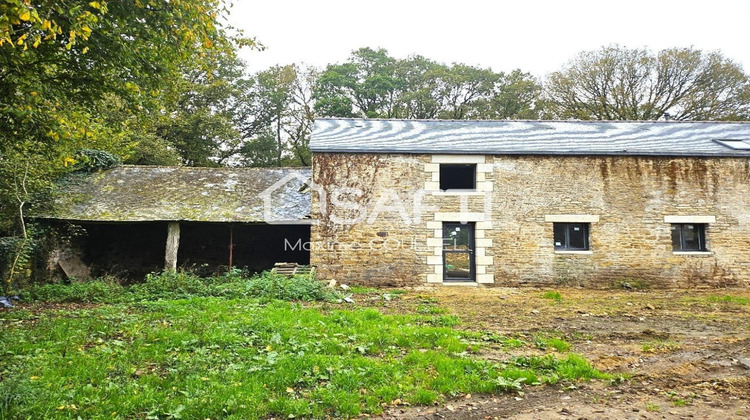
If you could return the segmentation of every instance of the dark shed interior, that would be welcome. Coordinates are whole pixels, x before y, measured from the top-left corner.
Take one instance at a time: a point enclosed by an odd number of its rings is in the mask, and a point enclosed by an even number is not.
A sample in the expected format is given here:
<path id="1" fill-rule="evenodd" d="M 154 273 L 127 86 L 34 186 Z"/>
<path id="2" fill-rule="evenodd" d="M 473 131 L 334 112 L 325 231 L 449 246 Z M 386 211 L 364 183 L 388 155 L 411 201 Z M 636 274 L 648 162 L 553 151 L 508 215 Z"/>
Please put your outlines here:
<path id="1" fill-rule="evenodd" d="M 181 222 L 180 227 L 180 243 L 178 255 L 178 267 L 188 269 L 202 275 L 210 275 L 225 272 L 229 266 L 231 237 L 232 266 L 247 269 L 251 272 L 259 272 L 273 267 L 275 262 L 295 262 L 301 264 L 309 264 L 310 256 L 303 245 L 310 240 L 310 225 L 279 225 L 232 223 L 209 223 Z M 164 267 L 165 248 L 167 235 L 167 222 L 144 222 L 140 223 L 78 223 L 80 235 L 75 238 L 73 248 L 78 250 L 82 261 L 90 268 L 92 277 L 111 275 L 135 281 L 142 280 L 147 273 L 161 271 Z"/>

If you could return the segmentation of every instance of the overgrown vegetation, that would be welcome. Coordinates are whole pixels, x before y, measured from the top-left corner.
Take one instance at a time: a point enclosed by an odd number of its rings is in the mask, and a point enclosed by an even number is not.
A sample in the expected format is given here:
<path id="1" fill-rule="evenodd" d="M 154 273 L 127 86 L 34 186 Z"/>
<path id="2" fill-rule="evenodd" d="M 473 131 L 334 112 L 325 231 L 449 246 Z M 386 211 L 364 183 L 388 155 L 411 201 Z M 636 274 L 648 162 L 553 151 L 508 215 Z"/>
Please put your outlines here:
<path id="1" fill-rule="evenodd" d="M 31 286 L 21 292 L 23 299 L 31 301 L 61 303 L 119 303 L 168 299 L 187 299 L 197 297 L 252 298 L 273 299 L 292 301 L 334 301 L 340 297 L 339 293 L 326 287 L 320 282 L 308 276 L 298 276 L 288 277 L 267 272 L 249 277 L 238 269 L 223 276 L 203 278 L 188 272 L 172 272 L 154 273 L 147 275 L 144 282 L 127 287 L 122 286 L 114 279 L 106 278 L 80 283 L 56 283 Z"/>
<path id="2" fill-rule="evenodd" d="M 461 319 L 446 313 L 426 298 L 413 313 L 387 316 L 372 308 L 353 308 L 330 302 L 333 292 L 308 277 L 289 278 L 265 274 L 248 278 L 239 271 L 211 279 L 202 279 L 187 273 L 152 274 L 141 286 L 124 287 L 108 279 L 87 283 L 31 287 L 26 295 L 38 301 L 75 302 L 118 302 L 75 309 L 18 309 L 0 313 L 0 418 L 99 418 L 209 418 L 224 417 L 258 419 L 270 417 L 349 418 L 368 413 L 380 413 L 386 406 L 400 404 L 431 404 L 464 394 L 520 391 L 524 386 L 608 378 L 576 354 L 510 357 L 498 362 L 480 359 L 482 346 L 498 342 L 509 348 L 533 345 L 521 339 L 455 329 Z M 276 299 L 323 300 L 310 307 Z"/>

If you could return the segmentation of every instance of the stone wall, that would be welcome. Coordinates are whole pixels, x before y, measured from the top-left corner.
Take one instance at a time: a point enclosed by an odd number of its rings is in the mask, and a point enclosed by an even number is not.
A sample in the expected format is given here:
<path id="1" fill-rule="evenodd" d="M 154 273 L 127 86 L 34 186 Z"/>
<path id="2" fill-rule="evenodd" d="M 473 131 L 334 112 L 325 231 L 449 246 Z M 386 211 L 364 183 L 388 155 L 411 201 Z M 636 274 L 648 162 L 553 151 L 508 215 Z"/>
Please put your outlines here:
<path id="1" fill-rule="evenodd" d="M 311 263 L 318 266 L 320 276 L 346 282 L 379 285 L 395 285 L 442 282 L 442 221 L 475 222 L 477 283 L 491 285 L 551 285 L 560 284 L 606 287 L 623 285 L 661 287 L 750 286 L 750 160 L 739 158 L 601 157 L 549 156 L 461 156 L 429 155 L 315 154 L 313 160 L 314 181 L 324 189 L 324 194 L 313 194 L 313 218 L 321 222 L 312 228 Z M 709 221 L 706 231 L 708 253 L 674 253 L 671 244 L 670 216 L 685 216 L 690 220 Z M 477 163 L 477 192 L 439 193 L 439 164 L 453 162 Z M 553 221 L 578 221 L 590 222 L 590 251 L 572 252 L 555 251 L 552 231 Z"/>

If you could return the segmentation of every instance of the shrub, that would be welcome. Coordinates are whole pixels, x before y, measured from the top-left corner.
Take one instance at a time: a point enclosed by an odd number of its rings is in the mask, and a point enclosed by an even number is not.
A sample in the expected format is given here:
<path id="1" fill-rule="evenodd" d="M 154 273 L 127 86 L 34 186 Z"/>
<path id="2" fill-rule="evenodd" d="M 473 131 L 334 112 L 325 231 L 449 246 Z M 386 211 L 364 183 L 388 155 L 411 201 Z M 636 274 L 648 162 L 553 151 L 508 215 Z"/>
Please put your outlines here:
<path id="1" fill-rule="evenodd" d="M 125 289 L 113 279 L 104 278 L 80 283 L 72 283 L 68 284 L 60 283 L 54 283 L 39 285 L 33 285 L 24 290 L 21 294 L 24 300 L 49 302 L 56 303 L 98 303 L 119 301 L 123 297 Z"/>
<path id="2" fill-rule="evenodd" d="M 288 277 L 268 272 L 265 272 L 252 278 L 247 281 L 247 290 L 251 297 L 260 297 L 270 299 L 312 301 L 331 301 L 340 298 L 338 293 L 328 288 L 317 280 L 308 276 L 294 276 Z"/>
<path id="3" fill-rule="evenodd" d="M 93 172 L 112 168 L 121 164 L 121 159 L 117 156 L 105 151 L 93 149 L 81 149 L 75 152 L 74 158 L 76 162 L 74 167 L 75 171 Z"/>
<path id="4" fill-rule="evenodd" d="M 90 303 L 146 301 L 164 299 L 186 299 L 196 297 L 253 298 L 274 299 L 292 301 L 334 301 L 341 297 L 339 293 L 326 287 L 320 282 L 308 276 L 296 276 L 288 277 L 267 272 L 248 278 L 247 273 L 239 270 L 234 270 L 224 275 L 206 278 L 202 278 L 190 272 L 172 272 L 152 273 L 147 275 L 144 282 L 126 288 L 111 279 L 103 279 L 71 284 L 56 283 L 29 287 L 21 295 L 27 300 L 60 303 L 67 302 Z"/>
<path id="5" fill-rule="evenodd" d="M 145 282 L 131 286 L 132 297 L 137 300 L 174 299 L 190 298 L 196 296 L 204 296 L 208 295 L 208 287 L 200 277 L 188 272 L 178 272 L 167 271 L 160 273 L 151 273 L 146 276 Z"/>

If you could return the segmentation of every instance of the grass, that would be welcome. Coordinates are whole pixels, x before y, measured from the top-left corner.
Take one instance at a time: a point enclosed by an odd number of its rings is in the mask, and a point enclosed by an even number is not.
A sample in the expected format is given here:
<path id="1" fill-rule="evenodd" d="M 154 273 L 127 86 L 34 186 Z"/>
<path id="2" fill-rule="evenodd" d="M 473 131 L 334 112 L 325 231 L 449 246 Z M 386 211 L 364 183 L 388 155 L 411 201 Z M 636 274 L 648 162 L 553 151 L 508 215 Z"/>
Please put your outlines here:
<path id="1" fill-rule="evenodd" d="M 568 342 L 560 338 L 543 334 L 538 334 L 533 337 L 534 344 L 537 348 L 541 350 L 553 349 L 559 352 L 566 352 L 570 350 L 571 346 Z"/>
<path id="2" fill-rule="evenodd" d="M 652 340 L 642 343 L 642 353 L 667 353 L 675 351 L 680 349 L 682 345 L 678 342 L 673 340 L 660 340 Z"/>
<path id="3" fill-rule="evenodd" d="M 242 418 L 255 419 L 272 417 L 343 418 L 382 412 L 384 406 L 395 402 L 428 405 L 462 394 L 513 391 L 523 386 L 579 379 L 608 379 L 607 375 L 593 369 L 586 359 L 576 355 L 511 357 L 499 364 L 475 356 L 485 342 L 499 342 L 508 347 L 524 345 L 523 341 L 487 333 L 473 333 L 453 328 L 461 322 L 458 317 L 430 309 L 404 315 L 385 315 L 374 309 L 346 309 L 326 299 L 312 307 L 270 299 L 274 295 L 312 297 L 306 288 L 294 293 L 278 279 L 265 279 L 262 287 L 238 279 L 216 279 L 199 283 L 189 278 L 151 278 L 151 285 L 112 292 L 117 303 L 82 309 L 13 310 L 0 313 L 0 418 Z M 147 292 L 155 294 L 134 303 L 132 298 Z M 261 293 L 261 299 L 245 296 Z"/>
<path id="4" fill-rule="evenodd" d="M 447 313 L 447 309 L 431 304 L 419 304 L 416 309 L 417 312 L 423 314 L 443 314 Z"/>
<path id="5" fill-rule="evenodd" d="M 547 299 L 553 300 L 557 302 L 558 302 L 562 301 L 562 296 L 559 292 L 555 291 L 546 291 L 542 296 L 542 298 Z"/>
<path id="6" fill-rule="evenodd" d="M 647 402 L 645 405 L 645 408 L 647 412 L 659 412 L 660 410 L 660 406 L 651 402 Z"/>
<path id="7" fill-rule="evenodd" d="M 712 295 L 714 296 L 709 296 L 705 299 L 710 302 L 721 303 L 728 303 L 740 305 L 750 305 L 750 298 L 743 297 L 739 296 L 726 295 L 720 296 Z"/>
<path id="8" fill-rule="evenodd" d="M 364 286 L 354 285 L 355 286 L 350 286 L 349 291 L 350 292 L 354 294 L 372 294 L 377 293 L 380 291 L 376 288 Z"/>

